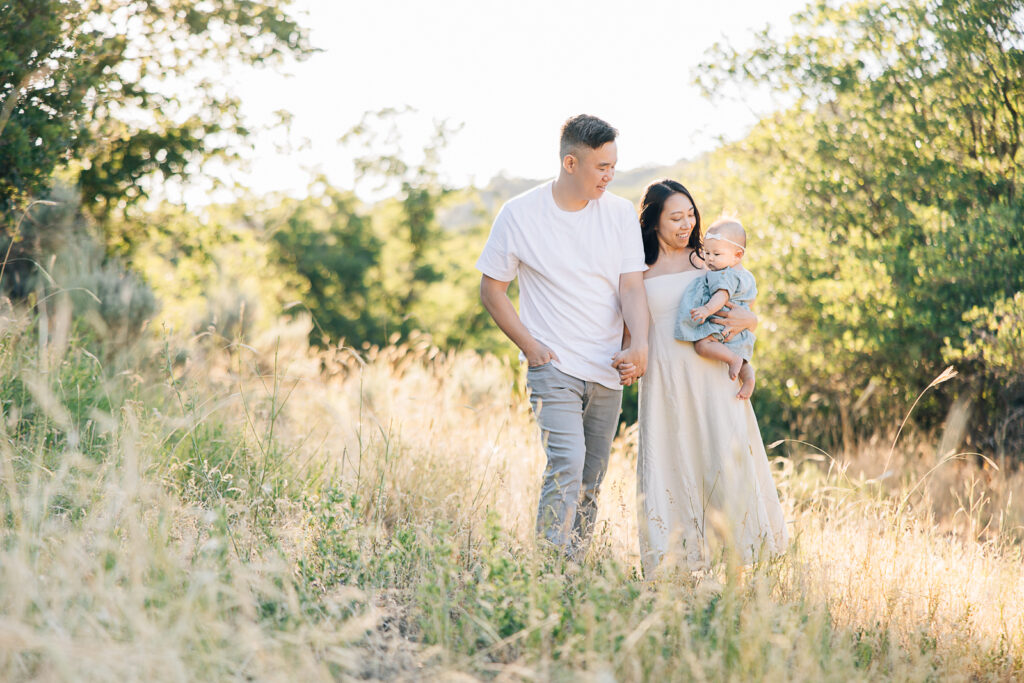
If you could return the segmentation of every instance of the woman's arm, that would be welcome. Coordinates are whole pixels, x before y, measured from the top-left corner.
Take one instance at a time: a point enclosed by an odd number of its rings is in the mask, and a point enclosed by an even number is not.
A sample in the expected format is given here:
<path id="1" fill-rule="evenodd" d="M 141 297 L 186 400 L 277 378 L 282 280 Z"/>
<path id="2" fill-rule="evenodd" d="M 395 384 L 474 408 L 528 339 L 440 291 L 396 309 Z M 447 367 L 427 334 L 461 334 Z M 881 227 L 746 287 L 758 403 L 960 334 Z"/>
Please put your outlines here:
<path id="1" fill-rule="evenodd" d="M 727 305 L 720 310 L 717 315 L 710 318 L 710 320 L 723 326 L 723 337 L 727 340 L 731 339 L 734 335 L 746 330 L 754 331 L 758 323 L 758 319 L 756 315 L 748 309 L 737 306 Z"/>

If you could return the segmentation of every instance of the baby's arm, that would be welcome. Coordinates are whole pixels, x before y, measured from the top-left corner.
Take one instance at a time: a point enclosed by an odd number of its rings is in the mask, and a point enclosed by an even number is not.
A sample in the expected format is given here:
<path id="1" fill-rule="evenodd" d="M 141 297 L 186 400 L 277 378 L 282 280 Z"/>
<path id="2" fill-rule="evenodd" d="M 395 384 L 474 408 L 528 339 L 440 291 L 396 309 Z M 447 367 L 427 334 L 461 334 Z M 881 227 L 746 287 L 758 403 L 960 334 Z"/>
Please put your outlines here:
<path id="1" fill-rule="evenodd" d="M 691 310 L 691 319 L 698 323 L 702 323 L 710 316 L 718 312 L 723 306 L 729 302 L 729 292 L 725 289 L 719 289 L 712 295 L 707 303 Z"/>

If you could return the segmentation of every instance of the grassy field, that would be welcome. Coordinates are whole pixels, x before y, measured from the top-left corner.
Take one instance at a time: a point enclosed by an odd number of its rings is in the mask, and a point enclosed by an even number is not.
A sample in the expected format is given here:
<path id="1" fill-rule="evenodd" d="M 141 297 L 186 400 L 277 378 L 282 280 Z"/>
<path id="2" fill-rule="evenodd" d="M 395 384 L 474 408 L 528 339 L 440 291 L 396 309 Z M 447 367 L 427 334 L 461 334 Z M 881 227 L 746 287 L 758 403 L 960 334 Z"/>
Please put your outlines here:
<path id="1" fill-rule="evenodd" d="M 0 311 L 0 433 L 2 534 L 0 542 L 0 678 L 7 680 L 318 680 L 329 679 L 666 680 L 1010 680 L 1024 676 L 1023 475 L 998 471 L 975 455 L 938 461 L 928 438 L 905 435 L 889 460 L 891 441 L 881 439 L 835 459 L 801 443 L 784 442 L 770 452 L 793 541 L 785 557 L 744 570 L 723 557 L 713 578 L 640 580 L 634 506 L 636 433 L 626 429 L 616 441 L 592 554 L 582 566 L 568 565 L 532 546 L 532 528 L 543 454 L 517 370 L 492 357 L 437 351 L 426 337 L 383 349 L 310 351 L 302 321 L 284 325 L 245 345 L 206 335 L 105 348 L 59 304 L 49 316 L 6 308 Z"/>

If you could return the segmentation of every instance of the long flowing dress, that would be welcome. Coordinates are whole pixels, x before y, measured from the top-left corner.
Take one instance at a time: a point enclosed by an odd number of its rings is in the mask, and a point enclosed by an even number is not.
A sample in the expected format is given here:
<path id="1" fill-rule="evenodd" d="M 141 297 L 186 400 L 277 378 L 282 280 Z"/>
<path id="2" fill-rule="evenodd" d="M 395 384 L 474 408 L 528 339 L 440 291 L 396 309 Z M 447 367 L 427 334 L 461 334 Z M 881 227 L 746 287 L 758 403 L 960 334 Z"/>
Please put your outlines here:
<path id="1" fill-rule="evenodd" d="M 639 450 L 637 480 L 640 541 L 644 575 L 652 578 L 659 567 L 673 567 L 685 570 L 705 569 L 725 552 L 735 552 L 743 564 L 783 552 L 788 540 L 786 525 L 751 402 L 735 398 L 740 385 L 729 378 L 726 364 L 698 356 L 692 343 L 675 340 L 673 333 L 678 306 L 686 286 L 704 271 L 695 270 L 652 277 L 644 280 L 651 314 L 648 367 L 639 387 Z"/>

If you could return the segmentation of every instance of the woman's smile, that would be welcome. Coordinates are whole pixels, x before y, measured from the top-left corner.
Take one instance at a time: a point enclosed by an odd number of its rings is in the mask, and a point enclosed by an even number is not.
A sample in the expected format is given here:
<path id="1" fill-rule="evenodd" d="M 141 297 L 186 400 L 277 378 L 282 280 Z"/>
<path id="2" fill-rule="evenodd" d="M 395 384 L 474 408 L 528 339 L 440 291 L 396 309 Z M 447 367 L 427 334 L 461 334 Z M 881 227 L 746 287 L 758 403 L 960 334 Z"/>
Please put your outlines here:
<path id="1" fill-rule="evenodd" d="M 658 231 L 659 239 L 666 248 L 677 250 L 686 248 L 687 244 L 696 225 L 696 213 L 692 201 L 685 195 L 681 193 L 675 193 L 665 199 L 658 225 Z"/>

